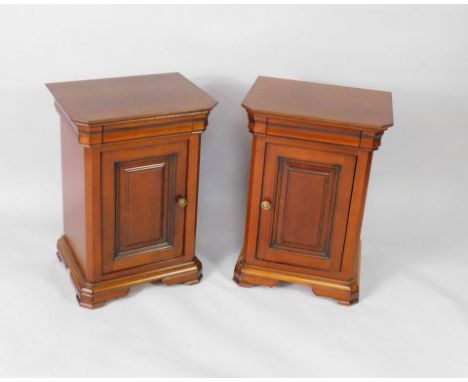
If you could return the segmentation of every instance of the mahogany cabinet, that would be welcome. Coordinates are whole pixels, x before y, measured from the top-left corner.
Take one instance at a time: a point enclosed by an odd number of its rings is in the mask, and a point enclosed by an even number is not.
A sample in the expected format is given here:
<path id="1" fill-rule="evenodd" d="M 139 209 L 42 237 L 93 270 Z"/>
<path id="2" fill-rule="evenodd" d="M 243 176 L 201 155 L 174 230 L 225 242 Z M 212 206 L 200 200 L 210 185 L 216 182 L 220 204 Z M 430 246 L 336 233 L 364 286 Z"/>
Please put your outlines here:
<path id="1" fill-rule="evenodd" d="M 384 131 L 393 124 L 391 93 L 385 92 L 266 77 L 259 77 L 242 104 L 249 116 L 249 128 L 253 136 L 251 167 L 244 246 L 235 269 L 234 280 L 241 286 L 263 285 L 273 286 L 281 282 L 299 283 L 311 286 L 314 294 L 332 298 L 345 305 L 358 302 L 359 287 L 360 233 L 373 151 L 378 148 Z"/>
<path id="2" fill-rule="evenodd" d="M 103 305 L 107 300 L 126 295 L 131 287 L 140 283 L 161 281 L 167 285 L 178 283 L 196 283 L 200 279 L 202 267 L 194 252 L 195 244 L 200 137 L 206 126 L 209 112 L 216 104 L 215 100 L 178 73 L 162 74 L 46 84 L 54 97 L 61 124 L 64 233 L 57 244 L 59 258 L 69 268 L 79 304 L 84 307 L 93 308 Z"/>

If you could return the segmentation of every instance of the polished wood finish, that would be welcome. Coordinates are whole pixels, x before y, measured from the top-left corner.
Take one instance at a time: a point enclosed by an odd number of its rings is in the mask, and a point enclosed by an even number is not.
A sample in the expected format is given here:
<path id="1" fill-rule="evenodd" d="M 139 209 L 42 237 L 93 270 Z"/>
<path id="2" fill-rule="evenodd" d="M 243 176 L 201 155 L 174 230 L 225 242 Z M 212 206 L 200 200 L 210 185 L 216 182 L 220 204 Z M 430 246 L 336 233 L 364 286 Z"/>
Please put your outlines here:
<path id="1" fill-rule="evenodd" d="M 157 117 L 190 114 L 197 112 L 205 112 L 213 107 L 214 102 L 212 98 L 179 73 L 167 73 L 136 76 L 52 83 L 46 85 L 72 122 L 93 125 L 107 123 L 140 120 Z"/>
<path id="2" fill-rule="evenodd" d="M 244 100 L 243 105 L 247 112 L 278 117 L 291 118 L 295 120 L 304 120 L 311 122 L 334 124 L 341 126 L 376 129 L 389 127 L 393 125 L 393 114 L 391 106 L 392 102 L 391 93 L 387 92 L 317 83 L 307 82 L 260 76 L 251 90 Z"/>
<path id="3" fill-rule="evenodd" d="M 80 306 L 91 308 L 100 307 L 110 299 L 126 295 L 130 287 L 141 283 L 162 281 L 166 286 L 178 283 L 194 284 L 201 278 L 201 264 L 195 256 L 195 243 L 200 137 L 206 126 L 209 112 L 217 102 L 177 72 L 168 74 L 46 84 L 55 98 L 56 107 L 61 119 L 62 168 L 64 223 L 64 235 L 57 241 L 58 256 L 70 270 Z"/>
<path id="4" fill-rule="evenodd" d="M 360 235 L 372 154 L 379 146 L 384 131 L 393 124 L 391 93 L 385 92 L 265 77 L 259 77 L 243 102 L 249 118 L 249 128 L 253 135 L 253 140 L 244 246 L 234 273 L 234 280 L 241 286 L 263 285 L 274 286 L 281 282 L 299 283 L 311 286 L 316 295 L 332 298 L 342 304 L 348 305 L 359 301 L 359 287 Z"/>
<path id="5" fill-rule="evenodd" d="M 268 211 L 262 211 L 260 218 L 257 257 L 269 261 L 317 269 L 339 269 L 341 253 L 346 227 L 346 221 L 353 179 L 355 162 L 354 157 L 338 153 L 333 153 L 310 148 L 305 145 L 285 145 L 284 142 L 271 141 L 266 150 L 262 192 L 262 200 L 271 200 L 273 207 Z"/>
<path id="6" fill-rule="evenodd" d="M 108 273 L 142 264 L 159 262 L 168 259 L 183 256 L 185 208 L 178 207 L 177 198 L 185 195 L 187 163 L 188 141 L 177 137 L 177 141 L 162 139 L 157 143 L 150 145 L 102 152 L 102 181 L 103 193 L 108 196 L 102 201 L 103 221 L 103 272 Z"/>

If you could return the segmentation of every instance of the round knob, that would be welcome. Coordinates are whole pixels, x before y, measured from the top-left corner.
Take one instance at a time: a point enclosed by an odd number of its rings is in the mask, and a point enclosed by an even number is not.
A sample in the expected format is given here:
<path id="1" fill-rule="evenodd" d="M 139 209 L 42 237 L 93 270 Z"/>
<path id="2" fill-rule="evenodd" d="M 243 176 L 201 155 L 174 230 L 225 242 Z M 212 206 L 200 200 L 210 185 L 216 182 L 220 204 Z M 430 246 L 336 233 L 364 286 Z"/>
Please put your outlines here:
<path id="1" fill-rule="evenodd" d="M 261 202 L 261 208 L 264 210 L 269 210 L 271 207 L 271 203 L 269 201 L 265 200 Z"/>
<path id="2" fill-rule="evenodd" d="M 185 198 L 181 197 L 177 199 L 177 202 L 179 206 L 183 208 L 186 207 L 187 203 L 187 200 Z"/>

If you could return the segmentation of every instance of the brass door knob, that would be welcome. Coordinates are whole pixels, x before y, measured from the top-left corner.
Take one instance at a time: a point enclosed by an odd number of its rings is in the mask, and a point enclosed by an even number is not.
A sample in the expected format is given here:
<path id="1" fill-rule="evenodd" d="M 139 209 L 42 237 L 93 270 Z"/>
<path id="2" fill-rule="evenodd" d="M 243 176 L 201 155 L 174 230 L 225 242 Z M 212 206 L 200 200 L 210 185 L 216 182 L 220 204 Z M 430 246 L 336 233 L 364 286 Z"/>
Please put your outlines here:
<path id="1" fill-rule="evenodd" d="M 181 207 L 183 208 L 186 207 L 187 203 L 187 200 L 185 198 L 181 197 L 177 199 L 177 204 Z"/>
<path id="2" fill-rule="evenodd" d="M 264 210 L 269 210 L 271 207 L 271 203 L 269 201 L 265 200 L 261 202 L 261 208 Z"/>

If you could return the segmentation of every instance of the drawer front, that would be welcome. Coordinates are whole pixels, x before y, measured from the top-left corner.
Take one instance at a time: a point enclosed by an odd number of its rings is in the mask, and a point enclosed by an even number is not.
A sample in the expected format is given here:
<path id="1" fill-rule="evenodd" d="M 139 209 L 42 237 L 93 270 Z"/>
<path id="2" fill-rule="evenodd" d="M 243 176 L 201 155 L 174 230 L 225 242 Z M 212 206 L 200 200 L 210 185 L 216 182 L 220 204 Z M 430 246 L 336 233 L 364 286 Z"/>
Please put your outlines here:
<path id="1" fill-rule="evenodd" d="M 187 141 L 105 152 L 104 151 L 102 160 L 103 250 L 103 272 L 107 273 L 162 261 L 182 256 L 183 252 L 185 208 L 178 205 L 177 200 L 186 196 Z"/>
<path id="2" fill-rule="evenodd" d="M 321 270 L 339 270 L 341 263 L 356 159 L 354 155 L 267 143 L 262 194 L 262 203 L 260 207 L 260 217 L 257 258 L 261 260 L 275 263 Z"/>

